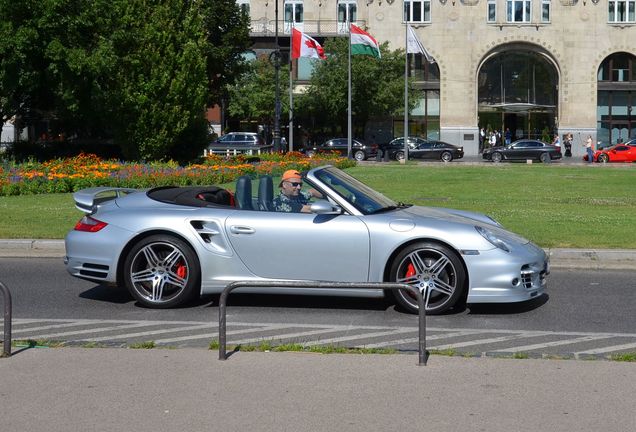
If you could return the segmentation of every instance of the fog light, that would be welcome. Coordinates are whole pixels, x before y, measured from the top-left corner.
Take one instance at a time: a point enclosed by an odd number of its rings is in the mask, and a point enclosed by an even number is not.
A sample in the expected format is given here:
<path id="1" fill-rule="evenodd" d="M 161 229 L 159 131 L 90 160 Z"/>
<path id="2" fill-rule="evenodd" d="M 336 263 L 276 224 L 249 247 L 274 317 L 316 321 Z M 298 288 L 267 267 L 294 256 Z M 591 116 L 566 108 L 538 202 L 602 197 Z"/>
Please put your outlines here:
<path id="1" fill-rule="evenodd" d="M 513 280 L 512 278 L 512 285 L 514 286 L 518 286 L 519 282 L 519 279 L 518 278 L 514 278 Z"/>

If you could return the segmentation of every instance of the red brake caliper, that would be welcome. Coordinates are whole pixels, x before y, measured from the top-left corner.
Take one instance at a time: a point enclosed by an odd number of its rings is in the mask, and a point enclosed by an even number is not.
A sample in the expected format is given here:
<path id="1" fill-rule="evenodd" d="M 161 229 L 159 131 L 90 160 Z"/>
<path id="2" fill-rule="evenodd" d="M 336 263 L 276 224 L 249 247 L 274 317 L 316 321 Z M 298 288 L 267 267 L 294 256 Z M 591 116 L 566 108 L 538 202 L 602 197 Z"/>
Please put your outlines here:
<path id="1" fill-rule="evenodd" d="M 181 263 L 177 265 L 176 273 L 178 277 L 184 279 L 187 275 L 187 268 L 183 263 L 182 265 Z"/>
<path id="2" fill-rule="evenodd" d="M 407 267 L 407 271 L 405 277 L 411 277 L 415 275 L 416 273 L 415 269 L 412 263 L 409 263 Z"/>

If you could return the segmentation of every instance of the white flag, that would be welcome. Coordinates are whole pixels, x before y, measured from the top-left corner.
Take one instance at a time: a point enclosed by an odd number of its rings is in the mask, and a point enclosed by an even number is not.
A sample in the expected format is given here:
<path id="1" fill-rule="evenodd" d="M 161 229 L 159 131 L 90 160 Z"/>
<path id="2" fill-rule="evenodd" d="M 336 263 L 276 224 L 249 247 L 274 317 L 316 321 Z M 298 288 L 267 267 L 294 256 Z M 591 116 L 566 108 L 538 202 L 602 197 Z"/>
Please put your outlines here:
<path id="1" fill-rule="evenodd" d="M 411 26 L 407 24 L 408 31 L 407 34 L 407 53 L 421 53 L 426 59 L 430 63 L 435 63 L 435 59 L 431 56 L 419 40 L 415 32 Z"/>

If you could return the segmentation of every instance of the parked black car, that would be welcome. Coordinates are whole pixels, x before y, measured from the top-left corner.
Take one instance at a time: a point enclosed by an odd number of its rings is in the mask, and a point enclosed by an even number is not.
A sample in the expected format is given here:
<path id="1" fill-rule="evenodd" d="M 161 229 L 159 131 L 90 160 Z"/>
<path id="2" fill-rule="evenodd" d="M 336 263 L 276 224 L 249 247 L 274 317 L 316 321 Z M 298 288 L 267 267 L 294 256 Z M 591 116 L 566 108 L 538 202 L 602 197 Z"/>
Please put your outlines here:
<path id="1" fill-rule="evenodd" d="M 308 156 L 312 156 L 317 153 L 322 152 L 336 152 L 341 154 L 346 157 L 348 153 L 348 138 L 332 138 L 320 144 L 305 150 L 305 152 Z M 366 144 L 360 140 L 352 139 L 352 156 L 359 161 L 365 160 L 376 156 L 378 148 L 377 144 Z"/>
<path id="2" fill-rule="evenodd" d="M 487 160 L 491 160 L 494 162 L 499 162 L 503 160 L 529 160 L 527 159 L 537 160 L 545 163 L 557 159 L 561 159 L 562 156 L 560 147 L 554 146 L 538 140 L 526 139 L 522 139 L 505 146 L 498 146 L 486 149 L 482 152 L 482 157 Z"/>
<path id="3" fill-rule="evenodd" d="M 263 138 L 256 133 L 252 132 L 230 132 L 218 138 L 210 144 L 213 146 L 222 146 L 226 145 L 233 146 L 243 145 L 248 146 L 254 146 L 265 145 Z"/>
<path id="4" fill-rule="evenodd" d="M 408 147 L 409 159 L 430 159 L 441 160 L 446 162 L 450 162 L 454 159 L 461 159 L 464 155 L 463 147 L 458 146 L 441 141 L 435 140 L 429 140 L 419 137 L 408 137 Z M 404 137 L 399 137 L 380 147 L 382 151 L 388 153 L 390 159 L 402 160 L 404 157 Z"/>

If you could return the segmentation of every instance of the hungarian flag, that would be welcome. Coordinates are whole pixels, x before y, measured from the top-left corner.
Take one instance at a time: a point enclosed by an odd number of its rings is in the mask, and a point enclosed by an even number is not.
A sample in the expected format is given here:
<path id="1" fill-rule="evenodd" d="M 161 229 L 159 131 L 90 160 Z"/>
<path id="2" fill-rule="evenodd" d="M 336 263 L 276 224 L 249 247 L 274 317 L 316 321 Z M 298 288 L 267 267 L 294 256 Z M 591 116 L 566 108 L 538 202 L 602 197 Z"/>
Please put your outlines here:
<path id="1" fill-rule="evenodd" d="M 294 28 L 292 30 L 292 58 L 307 57 L 319 59 L 326 59 L 323 48 L 316 40 Z"/>
<path id="2" fill-rule="evenodd" d="M 361 55 L 369 55 L 380 58 L 380 51 L 378 42 L 372 36 L 353 24 L 350 24 L 350 34 L 351 54 L 354 55 L 360 54 Z"/>

